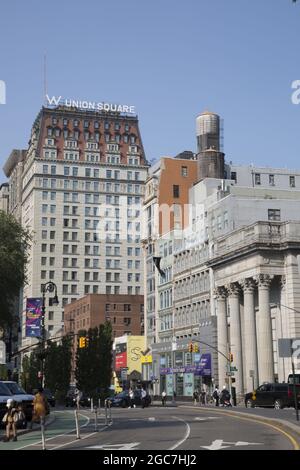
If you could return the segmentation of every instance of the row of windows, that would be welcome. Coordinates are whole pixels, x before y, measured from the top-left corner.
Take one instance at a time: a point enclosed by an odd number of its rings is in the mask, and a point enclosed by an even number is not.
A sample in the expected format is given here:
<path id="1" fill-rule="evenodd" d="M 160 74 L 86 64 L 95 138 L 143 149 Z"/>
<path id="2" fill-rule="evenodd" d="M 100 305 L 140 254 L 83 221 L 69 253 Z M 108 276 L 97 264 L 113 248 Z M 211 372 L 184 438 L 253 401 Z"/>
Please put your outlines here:
<path id="1" fill-rule="evenodd" d="M 189 307 L 179 308 L 181 309 L 176 309 L 174 316 L 174 323 L 175 327 L 182 326 L 190 325 L 192 324 L 199 323 L 200 319 L 208 317 L 210 314 L 210 302 L 203 301 L 193 305 Z"/>
<path id="2" fill-rule="evenodd" d="M 64 171 L 63 176 L 69 176 L 78 177 L 78 167 L 74 167 L 64 166 L 63 169 Z M 85 168 L 84 176 L 89 178 L 91 177 L 96 178 L 100 178 L 100 169 Z M 105 171 L 105 177 L 108 179 L 115 179 L 119 180 L 121 174 L 120 170 L 112 170 L 110 169 Z M 43 173 L 46 174 L 56 175 L 57 165 L 48 165 L 44 164 L 42 168 Z M 127 180 L 131 180 L 140 181 L 140 177 L 141 173 L 137 172 L 127 171 Z M 65 180 L 68 181 L 70 180 Z M 77 183 L 78 185 L 78 180 Z"/>
<path id="3" fill-rule="evenodd" d="M 76 142 L 80 137 L 81 132 L 77 128 L 73 131 L 66 129 L 62 130 L 56 127 L 57 128 L 47 127 L 47 138 L 55 137 L 59 138 L 62 134 L 65 139 L 75 139 Z M 105 132 L 104 135 L 106 142 L 116 141 L 114 142 L 121 143 L 122 141 L 125 143 L 136 144 L 137 140 L 136 136 L 133 134 L 124 134 Z M 96 140 L 98 143 L 100 139 L 100 131 L 91 132 L 86 128 L 82 134 L 83 134 L 85 140 Z M 54 145 L 50 142 L 47 142 L 48 145 Z M 46 141 L 51 140 L 50 138 Z"/>
<path id="4" fill-rule="evenodd" d="M 78 295 L 77 285 L 78 284 L 69 286 L 70 285 L 63 284 L 62 287 L 62 291 L 63 295 Z M 100 289 L 98 285 L 85 285 L 84 288 L 84 294 L 94 293 L 95 294 L 99 293 Z M 108 294 L 120 294 L 120 286 L 114 285 L 115 286 L 107 285 L 106 284 L 105 293 Z M 128 286 L 127 291 L 128 295 L 140 295 L 141 293 L 141 287 L 137 285 L 134 289 L 132 286 Z M 67 305 L 68 301 L 66 298 L 66 302 L 62 306 Z"/>
<path id="5" fill-rule="evenodd" d="M 261 185 L 261 174 L 259 173 L 255 173 L 254 177 L 255 185 Z M 296 185 L 295 177 L 294 175 L 290 175 L 289 178 L 289 186 L 291 187 L 295 187 Z M 277 176 L 278 175 L 270 174 L 269 175 L 269 185 L 271 186 L 275 186 L 275 176 Z"/>
<path id="6" fill-rule="evenodd" d="M 198 248 L 181 252 L 174 257 L 174 274 L 185 269 L 191 268 L 193 266 L 203 263 L 208 257 L 208 245 L 205 243 Z"/>
<path id="7" fill-rule="evenodd" d="M 159 249 L 159 255 L 162 257 L 166 257 L 171 254 L 172 254 L 172 247 L 173 249 L 172 241 L 168 241 L 170 242 L 165 242 L 160 244 Z"/>
<path id="8" fill-rule="evenodd" d="M 120 246 L 105 246 L 105 254 L 108 256 L 121 256 Z M 97 245 L 85 245 L 85 255 L 89 255 L 91 254 L 96 255 L 100 255 L 100 247 Z M 78 245 L 63 245 L 63 254 L 78 254 Z M 127 247 L 127 256 L 135 256 L 139 257 L 141 253 L 139 247 Z M 139 265 L 140 261 L 128 260 L 128 267 L 133 267 L 133 263 L 135 263 L 135 267 L 139 269 L 140 263 Z M 42 252 L 47 252 L 47 244 L 42 244 Z M 55 248 L 55 245 L 50 245 L 50 251 L 54 252 Z M 132 266 L 130 265 L 132 261 Z"/>
<path id="9" fill-rule="evenodd" d="M 178 298 L 186 297 L 192 294 L 208 291 L 210 287 L 210 281 L 208 272 L 203 272 L 198 274 L 197 274 L 180 281 L 175 282 L 175 288 L 174 295 L 175 299 L 180 299 Z"/>
<path id="10" fill-rule="evenodd" d="M 75 151 L 64 151 L 64 160 L 67 161 L 78 162 L 80 158 L 79 157 L 79 152 Z M 91 153 L 85 152 L 85 161 L 94 163 L 102 161 L 100 157 L 100 153 Z M 106 155 L 105 163 L 114 164 L 121 164 L 121 157 L 118 155 Z M 57 160 L 57 152 L 53 150 L 44 150 L 44 158 L 46 159 Z M 136 157 L 129 156 L 127 159 L 127 165 L 138 166 L 140 165 L 140 158 Z"/>
<path id="11" fill-rule="evenodd" d="M 173 304 L 172 293 L 172 289 L 169 289 L 165 291 L 160 293 L 160 309 L 163 309 L 171 307 Z"/>
<path id="12" fill-rule="evenodd" d="M 102 122 L 96 121 L 83 120 L 82 124 L 84 128 L 88 128 L 92 125 L 95 129 L 99 129 Z M 81 123 L 82 122 L 78 119 L 69 120 L 68 118 L 62 118 L 62 123 L 64 127 L 68 126 L 69 123 L 72 123 L 74 127 L 79 127 Z M 113 126 L 115 130 L 120 130 L 121 126 L 122 125 L 118 122 L 113 122 L 105 121 L 104 124 L 104 129 L 110 129 L 111 126 Z M 61 122 L 60 121 L 61 118 L 56 117 L 52 117 L 52 125 L 57 125 Z M 130 127 L 129 123 L 125 123 L 124 125 L 125 131 L 129 131 Z"/>
<path id="13" fill-rule="evenodd" d="M 172 279 L 172 267 L 168 267 L 168 268 L 163 269 L 164 273 L 164 277 L 163 278 L 160 274 L 159 277 L 159 283 L 160 285 L 171 281 Z"/>
<path id="14" fill-rule="evenodd" d="M 105 235 L 105 239 L 104 237 L 103 240 L 109 243 L 116 243 L 114 242 L 121 243 L 120 233 L 110 233 Z M 80 241 L 78 237 L 78 232 L 63 232 L 63 241 L 69 241 L 78 242 Z M 96 233 L 85 232 L 85 241 L 88 242 L 94 241 L 95 242 L 99 242 L 102 238 L 98 232 Z M 54 241 L 56 235 L 56 231 L 41 230 L 41 237 L 43 241 L 49 238 Z M 140 243 L 140 234 L 131 235 L 133 234 L 127 234 L 126 241 L 129 243 Z"/>

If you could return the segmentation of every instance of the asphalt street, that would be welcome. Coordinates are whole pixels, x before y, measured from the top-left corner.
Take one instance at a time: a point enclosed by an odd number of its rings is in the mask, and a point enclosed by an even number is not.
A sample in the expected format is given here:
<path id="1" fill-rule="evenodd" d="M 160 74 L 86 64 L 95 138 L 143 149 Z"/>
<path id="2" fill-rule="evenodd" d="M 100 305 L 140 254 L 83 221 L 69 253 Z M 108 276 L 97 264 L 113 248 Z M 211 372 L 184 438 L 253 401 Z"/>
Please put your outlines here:
<path id="1" fill-rule="evenodd" d="M 80 429 L 81 439 L 76 439 L 74 410 L 65 410 L 55 411 L 55 421 L 46 429 L 46 449 L 51 450 L 87 449 L 92 450 L 165 450 L 240 450 L 244 449 L 267 450 L 294 450 L 299 449 L 299 435 L 280 426 L 259 422 L 256 416 L 259 411 L 255 409 L 245 410 L 245 414 L 237 415 L 230 409 L 219 409 L 187 405 L 165 408 L 154 406 L 145 409 L 137 408 L 127 409 L 112 408 L 112 423 L 106 427 L 103 409 L 98 421 L 97 431 L 95 427 L 94 415 L 88 410 L 80 410 Z M 18 442 L 0 443 L 0 449 L 12 449 L 33 450 L 42 448 L 40 431 L 36 430 L 18 437 Z M 280 409 L 281 413 L 274 413 L 275 410 L 262 410 L 264 413 L 287 416 L 289 412 Z"/>

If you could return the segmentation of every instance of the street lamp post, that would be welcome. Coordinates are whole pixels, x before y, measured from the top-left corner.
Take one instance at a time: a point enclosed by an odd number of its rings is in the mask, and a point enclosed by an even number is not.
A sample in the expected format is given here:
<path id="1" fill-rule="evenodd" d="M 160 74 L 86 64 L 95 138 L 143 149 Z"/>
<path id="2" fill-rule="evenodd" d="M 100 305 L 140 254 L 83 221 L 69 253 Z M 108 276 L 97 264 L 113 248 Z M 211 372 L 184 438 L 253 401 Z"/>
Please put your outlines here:
<path id="1" fill-rule="evenodd" d="M 41 323 L 41 348 L 40 357 L 41 361 L 40 382 L 42 388 L 44 384 L 44 372 L 45 350 L 45 310 L 46 310 L 45 306 L 46 294 L 47 292 L 52 293 L 54 292 L 54 297 L 49 299 L 49 304 L 53 305 L 58 305 L 59 301 L 57 295 L 57 287 L 55 283 L 51 281 L 41 285 L 42 299 Z"/>

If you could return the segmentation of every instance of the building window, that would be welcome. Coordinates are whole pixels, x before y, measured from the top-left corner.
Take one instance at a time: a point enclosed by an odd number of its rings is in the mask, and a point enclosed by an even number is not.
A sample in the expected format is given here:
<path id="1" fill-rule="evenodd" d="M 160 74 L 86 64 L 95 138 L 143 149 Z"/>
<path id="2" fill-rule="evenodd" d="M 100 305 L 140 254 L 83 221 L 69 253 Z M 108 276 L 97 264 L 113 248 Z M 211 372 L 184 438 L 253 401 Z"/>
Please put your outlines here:
<path id="1" fill-rule="evenodd" d="M 173 185 L 173 197 L 175 198 L 179 198 L 179 185 Z"/>
<path id="2" fill-rule="evenodd" d="M 237 181 L 237 173 L 235 172 L 231 172 L 231 178 L 230 179 L 235 181 L 236 183 Z"/>
<path id="3" fill-rule="evenodd" d="M 269 184 L 270 186 L 274 186 L 275 184 L 274 174 L 269 174 Z"/>
<path id="4" fill-rule="evenodd" d="M 260 185 L 261 183 L 261 175 L 259 173 L 255 173 L 255 185 Z"/>
<path id="5" fill-rule="evenodd" d="M 280 209 L 268 209 L 268 220 L 271 221 L 280 221 Z"/>
<path id="6" fill-rule="evenodd" d="M 186 166 L 182 166 L 181 169 L 181 174 L 183 177 L 187 177 L 188 175 L 188 168 Z"/>
<path id="7" fill-rule="evenodd" d="M 289 180 L 290 187 L 295 187 L 295 176 L 291 176 L 290 175 Z"/>

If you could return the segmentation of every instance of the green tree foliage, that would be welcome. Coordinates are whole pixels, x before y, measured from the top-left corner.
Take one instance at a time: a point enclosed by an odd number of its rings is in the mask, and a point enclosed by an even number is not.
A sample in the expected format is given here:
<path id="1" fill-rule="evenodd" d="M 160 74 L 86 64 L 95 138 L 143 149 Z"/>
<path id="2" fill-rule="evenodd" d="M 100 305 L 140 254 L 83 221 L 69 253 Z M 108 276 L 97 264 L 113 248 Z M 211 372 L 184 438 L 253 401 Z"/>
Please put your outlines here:
<path id="1" fill-rule="evenodd" d="M 38 377 L 38 373 L 40 370 L 40 361 L 38 357 L 36 352 L 32 352 L 29 356 L 24 356 L 22 362 L 21 382 L 22 386 L 26 391 L 31 392 L 36 389 L 40 388 L 40 380 Z"/>
<path id="2" fill-rule="evenodd" d="M 0 211 L 0 296 L 1 300 L 0 319 L 0 327 L 6 327 L 12 324 L 13 317 L 12 313 L 15 298 L 18 296 L 20 289 L 26 281 L 26 267 L 28 260 L 30 243 L 32 239 L 30 232 L 21 226 L 12 215 L 7 214 L 3 211 Z"/>
<path id="3" fill-rule="evenodd" d="M 103 398 L 106 394 L 110 385 L 112 372 L 112 331 L 110 322 L 106 322 L 106 323 L 94 328 L 88 330 L 88 332 L 83 331 L 78 334 L 87 337 L 87 348 L 77 348 L 76 357 L 76 363 L 75 376 L 78 388 L 87 393 L 92 397 L 96 397 L 100 394 Z"/>
<path id="4" fill-rule="evenodd" d="M 48 388 L 57 395 L 58 399 L 62 399 L 66 394 L 68 390 L 70 382 L 72 354 L 71 349 L 72 343 L 72 339 L 68 337 L 63 337 L 60 344 L 56 343 L 52 341 L 48 341 L 47 346 L 45 360 L 45 387 Z"/>

